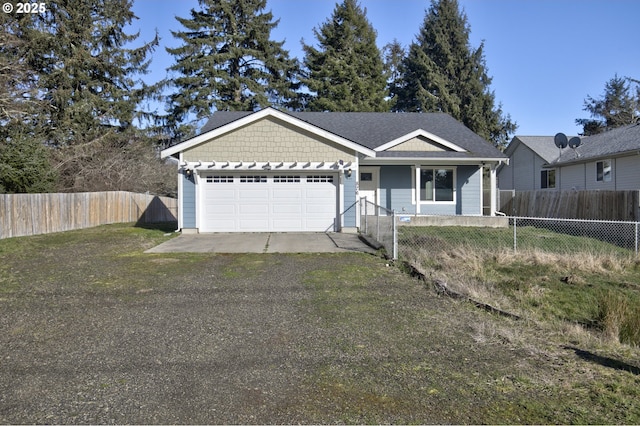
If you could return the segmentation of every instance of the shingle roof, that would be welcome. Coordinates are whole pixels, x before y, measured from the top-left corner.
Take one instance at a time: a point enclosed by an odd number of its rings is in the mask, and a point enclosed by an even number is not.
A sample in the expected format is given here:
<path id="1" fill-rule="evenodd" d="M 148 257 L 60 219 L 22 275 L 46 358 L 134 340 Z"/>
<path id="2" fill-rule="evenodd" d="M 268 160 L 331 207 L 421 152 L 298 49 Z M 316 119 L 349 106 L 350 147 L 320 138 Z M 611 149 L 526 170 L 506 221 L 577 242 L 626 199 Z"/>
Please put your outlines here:
<path id="1" fill-rule="evenodd" d="M 635 151 L 640 151 L 640 123 L 618 128 L 599 134 L 582 138 L 582 143 L 577 149 L 564 149 L 562 155 L 552 164 L 557 165 L 568 163 L 580 162 L 591 159 L 600 158 Z"/>
<path id="2" fill-rule="evenodd" d="M 560 155 L 560 151 L 554 141 L 554 136 L 515 136 L 506 151 L 510 156 L 513 149 L 509 149 L 512 145 L 515 146 L 518 141 L 528 147 L 539 156 L 547 162 L 550 163 L 557 159 Z"/>
<path id="3" fill-rule="evenodd" d="M 368 148 L 373 149 L 415 131 L 420 129 L 438 136 L 467 150 L 466 157 L 506 158 L 502 153 L 487 141 L 447 114 L 441 113 L 386 113 L 364 112 L 300 112 L 280 111 L 296 118 Z M 202 134 L 252 114 L 252 112 L 234 112 L 220 111 L 214 113 L 202 129 Z"/>

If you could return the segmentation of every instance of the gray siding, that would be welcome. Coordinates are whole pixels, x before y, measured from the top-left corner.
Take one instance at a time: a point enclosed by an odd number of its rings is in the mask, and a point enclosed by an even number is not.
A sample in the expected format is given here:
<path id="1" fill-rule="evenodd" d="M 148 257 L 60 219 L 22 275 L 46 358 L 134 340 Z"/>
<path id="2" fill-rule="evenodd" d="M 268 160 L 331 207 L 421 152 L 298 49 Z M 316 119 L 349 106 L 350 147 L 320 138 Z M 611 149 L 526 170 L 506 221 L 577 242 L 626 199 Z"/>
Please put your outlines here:
<path id="1" fill-rule="evenodd" d="M 522 145 L 520 145 L 514 152 L 512 157 L 513 159 L 513 185 L 516 190 L 523 191 L 536 189 L 535 180 L 536 182 L 535 153 L 528 148 Z"/>
<path id="2" fill-rule="evenodd" d="M 574 165 L 565 166 L 557 168 L 556 179 L 560 178 L 560 190 L 583 190 L 587 189 L 585 186 L 585 164 L 576 164 Z"/>
<path id="3" fill-rule="evenodd" d="M 513 165 L 502 165 L 499 172 L 497 174 L 498 187 L 502 190 L 507 190 L 514 189 L 513 176 Z"/>
<path id="4" fill-rule="evenodd" d="M 415 206 L 412 202 L 412 166 L 398 165 L 400 166 L 380 166 L 380 204 L 384 207 L 391 210 L 395 210 L 400 213 L 415 213 Z"/>
<path id="5" fill-rule="evenodd" d="M 342 213 L 343 219 L 343 227 L 356 227 L 356 177 L 358 172 L 357 170 L 352 173 L 351 177 L 344 175 L 343 187 L 344 193 L 343 192 L 344 207 L 345 211 Z"/>
<path id="6" fill-rule="evenodd" d="M 444 215 L 451 216 L 456 215 L 457 204 L 422 204 L 420 208 L 420 215 Z"/>
<path id="7" fill-rule="evenodd" d="M 537 190 L 541 189 L 541 172 L 546 161 L 528 147 L 520 143 L 510 156 L 510 164 L 501 167 L 498 176 L 498 184 L 499 188 L 504 190 L 513 189 L 517 191 L 522 191 Z"/>
<path id="8" fill-rule="evenodd" d="M 596 179 L 596 165 L 597 161 L 590 162 L 586 163 L 585 174 L 586 190 L 616 190 L 616 182 L 617 168 L 616 159 L 608 159 L 611 164 L 611 180 L 607 182 L 603 181 L 598 182 Z"/>
<path id="9" fill-rule="evenodd" d="M 182 214 L 183 222 L 183 228 L 188 229 L 196 229 L 196 187 L 193 175 L 190 178 L 183 174 Z"/>
<path id="10" fill-rule="evenodd" d="M 457 169 L 457 197 L 456 214 L 469 215 L 481 215 L 482 211 L 481 182 L 482 174 L 478 166 L 459 166 Z"/>
<path id="11" fill-rule="evenodd" d="M 614 167 L 614 174 L 616 185 L 616 190 L 640 190 L 640 155 L 621 157 L 616 159 Z"/>

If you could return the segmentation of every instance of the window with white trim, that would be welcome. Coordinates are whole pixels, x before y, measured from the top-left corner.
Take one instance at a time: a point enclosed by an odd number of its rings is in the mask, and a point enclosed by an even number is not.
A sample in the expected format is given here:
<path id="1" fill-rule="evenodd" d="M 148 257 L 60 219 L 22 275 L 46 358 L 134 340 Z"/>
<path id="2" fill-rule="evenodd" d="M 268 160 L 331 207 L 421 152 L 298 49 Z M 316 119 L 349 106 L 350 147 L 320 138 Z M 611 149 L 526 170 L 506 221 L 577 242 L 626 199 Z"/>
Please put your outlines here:
<path id="1" fill-rule="evenodd" d="M 266 183 L 267 181 L 267 176 L 257 176 L 253 175 L 255 176 L 240 176 L 240 183 Z"/>
<path id="2" fill-rule="evenodd" d="M 206 182 L 209 183 L 232 183 L 235 181 L 234 180 L 233 176 L 221 175 L 207 175 L 206 178 Z"/>
<path id="3" fill-rule="evenodd" d="M 283 176 L 274 176 L 273 178 L 273 182 L 276 183 L 297 183 L 301 182 L 301 176 L 297 175 L 285 175 Z"/>
<path id="4" fill-rule="evenodd" d="M 327 182 L 332 183 L 333 181 L 333 176 L 331 175 L 315 175 L 311 176 L 307 176 L 307 182 L 310 183 L 320 183 Z"/>
<path id="5" fill-rule="evenodd" d="M 612 165 L 611 160 L 605 160 L 601 161 L 596 161 L 596 182 L 611 182 L 612 172 Z"/>
<path id="6" fill-rule="evenodd" d="M 440 169 L 420 168 L 420 180 L 419 184 L 420 192 L 420 200 L 424 202 L 454 202 L 455 180 L 455 174 L 454 169 L 450 169 L 442 168 Z"/>

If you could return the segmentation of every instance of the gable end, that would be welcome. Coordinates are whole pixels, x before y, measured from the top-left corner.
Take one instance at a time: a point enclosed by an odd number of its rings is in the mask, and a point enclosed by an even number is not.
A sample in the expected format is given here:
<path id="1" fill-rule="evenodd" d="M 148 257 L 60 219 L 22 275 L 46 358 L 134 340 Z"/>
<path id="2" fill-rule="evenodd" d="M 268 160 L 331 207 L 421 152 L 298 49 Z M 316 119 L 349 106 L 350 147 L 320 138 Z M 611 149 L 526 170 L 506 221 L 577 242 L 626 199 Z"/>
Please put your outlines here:
<path id="1" fill-rule="evenodd" d="M 440 144 L 434 142 L 423 136 L 420 135 L 414 138 L 413 138 L 387 149 L 387 151 L 410 152 L 417 152 L 421 151 L 434 152 L 453 151 L 453 150 Z"/>
<path id="2" fill-rule="evenodd" d="M 246 161 L 250 160 L 259 161 L 323 161 L 334 162 L 340 160 L 351 160 L 356 152 L 350 149 L 286 122 L 277 119 L 273 117 L 265 117 L 198 145 L 185 150 L 182 157 L 186 161 Z"/>

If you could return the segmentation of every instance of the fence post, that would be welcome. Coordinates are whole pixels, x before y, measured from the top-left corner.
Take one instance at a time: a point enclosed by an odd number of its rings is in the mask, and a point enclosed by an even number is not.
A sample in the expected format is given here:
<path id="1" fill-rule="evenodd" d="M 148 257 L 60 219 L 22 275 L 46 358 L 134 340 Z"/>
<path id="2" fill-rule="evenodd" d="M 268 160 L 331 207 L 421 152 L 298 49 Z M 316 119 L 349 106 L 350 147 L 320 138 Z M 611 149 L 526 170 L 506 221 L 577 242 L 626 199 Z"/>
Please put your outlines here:
<path id="1" fill-rule="evenodd" d="M 517 252 L 517 220 L 515 216 L 513 218 L 513 246 L 514 252 Z"/>
<path id="2" fill-rule="evenodd" d="M 636 257 L 638 254 L 638 239 L 639 237 L 638 232 L 639 224 L 637 221 L 635 224 L 635 251 Z"/>
<path id="3" fill-rule="evenodd" d="M 380 215 L 379 206 L 375 205 L 376 215 L 376 240 L 379 241 L 380 241 Z"/>
<path id="4" fill-rule="evenodd" d="M 397 260 L 398 258 L 398 234 L 397 236 L 398 227 L 396 221 L 396 213 L 394 209 L 392 212 L 392 227 L 393 249 L 393 260 Z"/>
<path id="5" fill-rule="evenodd" d="M 367 217 L 367 210 L 368 208 L 366 203 L 366 199 L 365 198 L 364 207 L 364 234 L 367 235 L 368 231 L 368 229 L 367 224 L 368 226 Z M 361 207 L 361 211 L 362 209 L 362 202 L 363 198 L 361 198 L 360 201 Z"/>

